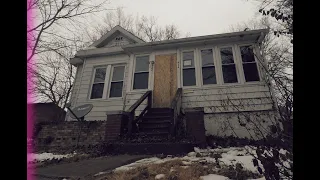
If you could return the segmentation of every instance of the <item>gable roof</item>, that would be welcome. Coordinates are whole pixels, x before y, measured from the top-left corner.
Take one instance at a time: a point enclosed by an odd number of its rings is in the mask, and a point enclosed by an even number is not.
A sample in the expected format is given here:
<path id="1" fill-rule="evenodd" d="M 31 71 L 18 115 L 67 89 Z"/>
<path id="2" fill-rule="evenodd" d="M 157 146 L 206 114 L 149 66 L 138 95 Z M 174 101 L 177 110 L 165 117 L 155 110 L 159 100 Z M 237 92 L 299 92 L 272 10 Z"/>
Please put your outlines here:
<path id="1" fill-rule="evenodd" d="M 94 48 L 82 50 L 77 52 L 74 58 L 69 59 L 72 65 L 82 64 L 84 60 L 83 61 L 82 57 L 90 57 L 108 55 L 123 54 L 129 54 L 134 52 L 145 51 L 149 51 L 156 50 L 188 47 L 197 46 L 202 45 L 200 46 L 211 44 L 221 44 L 239 42 L 252 42 L 261 43 L 264 38 L 269 31 L 269 29 L 259 29 L 255 30 L 227 33 L 210 35 L 193 37 L 183 38 L 171 40 L 158 41 L 152 42 L 145 42 L 126 45 L 117 47 L 99 48 Z"/>
<path id="2" fill-rule="evenodd" d="M 101 47 L 106 41 L 110 40 L 110 39 L 114 34 L 119 32 L 120 33 L 124 34 L 129 39 L 137 43 L 142 43 L 146 42 L 144 41 L 123 28 L 121 26 L 117 25 L 99 39 L 93 43 L 90 47 Z"/>

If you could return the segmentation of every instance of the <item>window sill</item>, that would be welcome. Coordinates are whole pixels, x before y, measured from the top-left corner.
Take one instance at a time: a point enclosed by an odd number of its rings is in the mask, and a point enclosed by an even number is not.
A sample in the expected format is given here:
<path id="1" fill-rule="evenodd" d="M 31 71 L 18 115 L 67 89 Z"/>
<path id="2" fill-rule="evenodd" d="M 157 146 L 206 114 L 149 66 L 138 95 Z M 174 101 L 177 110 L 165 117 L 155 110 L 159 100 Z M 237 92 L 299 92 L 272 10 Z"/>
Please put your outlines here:
<path id="1" fill-rule="evenodd" d="M 149 89 L 142 89 L 138 90 L 132 90 L 126 93 L 129 94 L 136 94 L 143 93 L 151 90 Z"/>
<path id="2" fill-rule="evenodd" d="M 118 97 L 120 98 L 115 98 L 101 99 L 88 99 L 87 103 L 88 102 L 109 102 L 117 100 L 123 100 L 123 97 Z"/>
<path id="3" fill-rule="evenodd" d="M 244 87 L 260 85 L 264 85 L 266 84 L 262 81 L 258 81 L 254 82 L 247 82 L 243 84 L 239 83 L 220 84 L 205 85 L 199 86 L 193 86 L 187 87 L 189 86 L 183 87 L 182 88 L 182 89 L 189 90 L 206 89 L 218 88 L 235 87 Z"/>

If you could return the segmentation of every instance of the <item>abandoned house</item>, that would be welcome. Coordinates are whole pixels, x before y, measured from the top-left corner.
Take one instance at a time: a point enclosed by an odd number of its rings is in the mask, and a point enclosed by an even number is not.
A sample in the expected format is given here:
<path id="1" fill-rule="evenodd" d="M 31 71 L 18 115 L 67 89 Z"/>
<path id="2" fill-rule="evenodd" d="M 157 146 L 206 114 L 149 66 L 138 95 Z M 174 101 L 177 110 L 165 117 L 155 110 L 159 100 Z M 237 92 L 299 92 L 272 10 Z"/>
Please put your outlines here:
<path id="1" fill-rule="evenodd" d="M 240 137 L 250 137 L 251 126 L 245 124 L 254 121 L 261 125 L 266 126 L 278 116 L 273 99 L 272 91 L 267 82 L 266 63 L 260 51 L 260 46 L 268 31 L 267 29 L 251 30 L 238 32 L 150 42 L 146 42 L 119 26 L 116 26 L 89 47 L 76 53 L 75 57 L 69 60 L 77 69 L 70 102 L 72 108 L 85 104 L 93 104 L 93 110 L 84 117 L 86 121 L 108 121 L 110 117 L 128 117 L 128 122 L 124 125 L 127 133 L 164 134 L 174 133 L 178 121 L 182 121 L 185 128 L 195 134 L 199 132 L 206 135 L 227 136 L 236 134 Z M 67 112 L 66 121 L 75 121 Z M 121 116 L 109 116 L 111 115 L 123 115 Z M 118 122 L 124 122 L 119 118 Z"/>

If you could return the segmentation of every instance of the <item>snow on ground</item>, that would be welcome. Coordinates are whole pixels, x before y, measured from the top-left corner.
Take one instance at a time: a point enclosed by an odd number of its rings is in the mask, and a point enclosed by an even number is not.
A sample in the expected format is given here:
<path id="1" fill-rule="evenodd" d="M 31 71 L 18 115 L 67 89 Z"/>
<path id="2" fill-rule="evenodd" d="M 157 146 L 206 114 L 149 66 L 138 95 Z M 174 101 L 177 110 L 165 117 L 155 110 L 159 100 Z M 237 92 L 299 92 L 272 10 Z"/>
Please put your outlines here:
<path id="1" fill-rule="evenodd" d="M 155 180 L 159 180 L 165 178 L 165 174 L 159 174 L 155 176 Z"/>
<path id="2" fill-rule="evenodd" d="M 76 154 L 71 154 L 59 155 L 51 153 L 43 153 L 39 154 L 29 153 L 31 154 L 27 154 L 27 158 L 28 162 L 42 162 L 47 160 L 51 160 L 55 158 L 55 159 L 68 158 L 69 158 L 75 155 Z"/>
<path id="3" fill-rule="evenodd" d="M 143 159 L 127 165 L 116 168 L 114 171 L 124 171 L 132 169 L 142 165 L 155 164 L 160 164 L 171 160 L 180 159 L 182 162 L 184 168 L 188 168 L 192 163 L 196 162 L 215 163 L 215 155 L 222 155 L 218 159 L 220 165 L 231 165 L 235 166 L 239 162 L 243 167 L 245 169 L 258 174 L 257 168 L 253 164 L 252 160 L 257 156 L 255 150 L 257 149 L 254 147 L 244 146 L 246 147 L 241 147 L 219 148 L 213 149 L 209 148 L 205 149 L 194 148 L 194 152 L 190 152 L 187 156 L 181 157 L 177 157 L 167 156 L 166 158 L 162 159 L 155 157 Z M 203 180 L 226 180 L 229 178 L 214 174 L 209 175 L 200 177 Z M 259 165 L 264 172 L 263 167 L 258 159 Z M 287 152 L 283 150 L 280 150 L 281 155 Z M 256 179 L 254 180 L 266 180 L 263 176 L 262 178 Z M 175 171 L 171 167 L 171 171 Z M 255 179 L 250 179 L 253 180 Z"/>
<path id="4" fill-rule="evenodd" d="M 256 168 L 253 164 L 252 161 L 253 157 L 250 155 L 251 153 L 255 155 L 255 149 L 254 149 L 247 146 L 243 148 L 235 147 L 227 148 L 223 148 L 209 149 L 211 148 L 204 149 L 194 148 L 194 152 L 190 152 L 187 156 L 181 157 L 176 157 L 172 158 L 171 156 L 165 157 L 167 158 L 162 159 L 155 157 L 143 159 L 130 164 L 119 167 L 114 170 L 115 171 L 123 171 L 135 168 L 142 165 L 153 164 L 160 164 L 165 162 L 168 161 L 176 159 L 180 159 L 184 165 L 189 165 L 193 163 L 194 162 L 199 162 L 203 161 L 207 163 L 215 163 L 215 158 L 211 157 L 210 158 L 210 154 L 221 154 L 222 158 L 219 158 L 219 163 L 221 164 L 230 165 L 234 165 L 237 163 L 241 163 L 244 168 L 248 170 L 256 173 L 258 172 Z M 201 155 L 200 156 L 196 157 L 197 153 Z"/>
<path id="5" fill-rule="evenodd" d="M 116 168 L 114 171 L 123 171 L 132 169 L 142 165 L 153 164 L 160 164 L 165 162 L 168 161 L 176 159 L 180 159 L 176 157 L 176 158 L 169 157 L 162 159 L 155 157 L 151 157 L 153 158 L 147 158 L 139 160 L 133 163 Z"/>

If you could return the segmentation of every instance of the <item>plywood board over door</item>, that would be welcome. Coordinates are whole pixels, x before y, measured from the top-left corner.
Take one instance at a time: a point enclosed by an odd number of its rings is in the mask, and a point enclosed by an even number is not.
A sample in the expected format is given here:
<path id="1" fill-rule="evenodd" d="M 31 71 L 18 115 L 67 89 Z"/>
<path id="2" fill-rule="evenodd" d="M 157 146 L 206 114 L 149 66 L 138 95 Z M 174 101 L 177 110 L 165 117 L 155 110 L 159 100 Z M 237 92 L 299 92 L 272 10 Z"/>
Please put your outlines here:
<path id="1" fill-rule="evenodd" d="M 171 102 L 175 95 L 177 88 L 177 55 L 175 54 L 168 54 L 164 55 L 156 55 L 155 57 L 154 74 L 154 79 L 153 100 L 153 107 L 158 108 L 162 108 L 169 107 L 171 106 Z"/>

